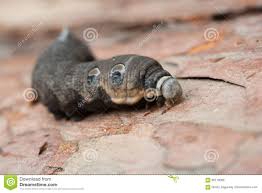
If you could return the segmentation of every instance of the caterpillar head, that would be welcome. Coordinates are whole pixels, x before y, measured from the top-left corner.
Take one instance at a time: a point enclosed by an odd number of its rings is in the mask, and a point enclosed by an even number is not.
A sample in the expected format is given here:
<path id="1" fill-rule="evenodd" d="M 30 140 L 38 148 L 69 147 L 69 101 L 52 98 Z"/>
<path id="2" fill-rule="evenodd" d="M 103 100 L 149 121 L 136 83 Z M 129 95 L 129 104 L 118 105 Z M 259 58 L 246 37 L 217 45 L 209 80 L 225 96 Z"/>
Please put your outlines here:
<path id="1" fill-rule="evenodd" d="M 175 77 L 169 76 L 162 76 L 157 83 L 157 88 L 160 92 L 167 102 L 168 105 L 172 105 L 181 99 L 182 95 L 182 89 L 179 83 L 176 79 Z"/>

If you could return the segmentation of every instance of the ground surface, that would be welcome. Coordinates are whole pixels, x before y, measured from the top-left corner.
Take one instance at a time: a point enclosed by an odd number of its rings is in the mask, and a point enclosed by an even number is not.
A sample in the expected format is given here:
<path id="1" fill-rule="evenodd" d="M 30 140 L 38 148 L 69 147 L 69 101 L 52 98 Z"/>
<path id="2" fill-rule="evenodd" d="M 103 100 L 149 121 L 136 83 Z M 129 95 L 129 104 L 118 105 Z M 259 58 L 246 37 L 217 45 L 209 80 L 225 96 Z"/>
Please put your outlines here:
<path id="1" fill-rule="evenodd" d="M 115 1 L 51 1 L 31 0 L 26 4 L 4 0 L 0 9 L 0 52 L 0 173 L 35 174 L 163 174 L 171 173 L 211 174 L 262 174 L 262 22 L 261 1 L 184 0 L 180 1 Z M 63 26 L 69 26 L 84 41 L 88 42 L 97 58 L 106 58 L 121 54 L 133 53 L 150 56 L 159 60 L 165 68 L 177 76 L 184 90 L 184 101 L 163 114 L 164 108 L 154 108 L 149 111 L 132 109 L 92 115 L 80 122 L 56 121 L 43 105 L 39 104 L 32 106 L 25 99 L 24 92 L 30 87 L 31 73 L 36 57 L 51 41 Z M 93 28 L 94 36 L 86 34 L 89 28 Z"/>

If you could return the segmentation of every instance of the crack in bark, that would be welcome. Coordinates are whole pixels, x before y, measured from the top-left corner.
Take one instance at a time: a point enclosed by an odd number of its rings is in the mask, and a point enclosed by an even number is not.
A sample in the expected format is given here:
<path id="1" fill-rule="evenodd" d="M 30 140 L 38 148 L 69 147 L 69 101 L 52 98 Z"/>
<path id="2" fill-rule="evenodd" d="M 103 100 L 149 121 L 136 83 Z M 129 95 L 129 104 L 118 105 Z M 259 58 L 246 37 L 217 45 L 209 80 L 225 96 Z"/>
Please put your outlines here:
<path id="1" fill-rule="evenodd" d="M 236 10 L 230 10 L 222 12 L 210 14 L 205 16 L 195 16 L 197 17 L 192 20 L 192 19 L 183 18 L 185 19 L 179 18 L 175 18 L 169 20 L 174 22 L 182 24 L 187 23 L 198 21 L 209 21 L 222 22 L 230 20 L 233 20 L 240 17 L 251 15 L 257 15 L 262 14 L 262 6 L 258 5 L 260 6 L 250 6 L 242 9 Z M 124 25 L 120 28 L 123 30 L 132 30 L 136 31 L 137 29 L 141 30 L 141 29 L 145 31 L 151 30 L 153 25 L 157 25 L 157 24 L 161 23 L 164 25 L 161 27 L 168 27 L 169 23 L 164 20 L 166 19 L 161 19 L 163 20 L 157 20 L 146 23 L 141 23 L 139 22 L 135 24 L 125 25 L 127 26 Z"/>
<path id="2" fill-rule="evenodd" d="M 240 84 L 239 84 L 229 81 L 222 79 L 209 77 L 207 76 L 189 76 L 187 77 L 177 77 L 177 79 L 182 79 L 191 80 L 189 79 L 194 80 L 208 80 L 222 82 L 236 86 L 243 88 L 247 88 L 246 87 Z"/>
<path id="3" fill-rule="evenodd" d="M 214 21 L 219 21 L 232 20 L 237 18 L 240 17 L 248 15 L 262 14 L 262 6 L 258 6 L 256 7 L 247 7 L 241 10 L 233 11 L 229 11 L 221 13 L 219 13 L 211 15 L 211 19 Z"/>

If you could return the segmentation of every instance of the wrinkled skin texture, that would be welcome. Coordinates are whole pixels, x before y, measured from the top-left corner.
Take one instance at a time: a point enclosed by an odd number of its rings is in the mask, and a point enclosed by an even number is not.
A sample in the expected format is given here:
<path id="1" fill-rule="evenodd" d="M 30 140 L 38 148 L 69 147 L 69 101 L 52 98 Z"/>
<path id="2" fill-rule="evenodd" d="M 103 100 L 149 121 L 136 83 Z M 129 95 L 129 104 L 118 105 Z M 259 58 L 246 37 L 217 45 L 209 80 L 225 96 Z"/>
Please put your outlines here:
<path id="1" fill-rule="evenodd" d="M 151 58 L 137 55 L 125 55 L 117 56 L 107 60 L 96 61 L 90 50 L 79 40 L 75 37 L 69 31 L 65 30 L 58 38 L 39 58 L 33 71 L 32 80 L 32 87 L 37 90 L 39 96 L 38 100 L 48 107 L 49 111 L 53 113 L 57 119 L 65 117 L 75 120 L 79 120 L 85 117 L 88 113 L 95 112 L 102 112 L 112 108 L 118 108 L 126 106 L 135 105 L 144 107 L 147 102 L 144 98 L 145 90 L 152 88 L 156 88 L 158 81 L 163 77 L 168 77 L 160 86 L 160 94 L 154 102 L 161 104 L 166 100 L 170 104 L 174 104 L 175 100 L 181 97 L 182 90 L 178 82 L 166 71 L 162 67 L 157 61 Z"/>

